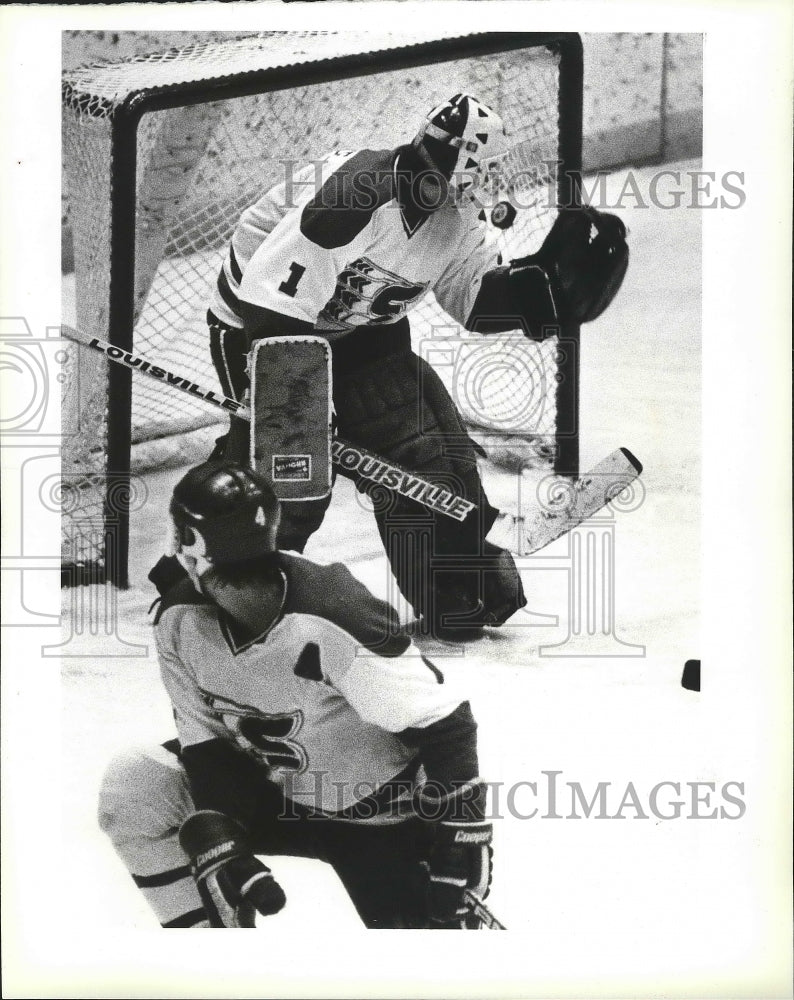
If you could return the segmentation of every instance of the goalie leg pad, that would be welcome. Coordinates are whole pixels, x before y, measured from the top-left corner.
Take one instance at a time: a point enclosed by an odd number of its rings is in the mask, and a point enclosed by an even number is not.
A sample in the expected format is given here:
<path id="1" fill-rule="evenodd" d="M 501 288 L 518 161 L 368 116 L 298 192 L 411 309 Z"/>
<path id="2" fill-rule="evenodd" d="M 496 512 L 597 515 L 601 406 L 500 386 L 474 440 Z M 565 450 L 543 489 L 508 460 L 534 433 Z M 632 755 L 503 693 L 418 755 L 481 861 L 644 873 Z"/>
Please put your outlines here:
<path id="1" fill-rule="evenodd" d="M 327 343 L 321 338 L 306 336 L 282 338 L 274 327 L 272 336 L 262 337 L 255 343 L 251 361 L 253 376 L 252 404 L 255 430 L 252 437 L 249 422 L 231 415 L 229 432 L 218 439 L 209 459 L 223 458 L 255 467 L 267 477 L 283 505 L 278 544 L 280 548 L 301 552 L 309 538 L 320 526 L 330 501 L 331 474 L 330 459 L 330 361 Z M 245 330 L 227 326 L 210 311 L 207 315 L 212 360 L 224 394 L 243 402 L 249 389 L 248 359 L 250 338 Z M 292 406 L 296 392 L 300 398 L 298 407 Z"/>
<path id="2" fill-rule="evenodd" d="M 502 559 L 499 550 L 483 541 L 497 514 L 485 495 L 477 466 L 477 452 L 441 379 L 425 361 L 407 350 L 336 375 L 335 401 L 340 434 L 475 503 L 476 507 L 462 523 L 426 510 L 411 499 L 363 481 L 357 485 L 362 492 L 370 492 L 375 502 L 375 520 L 400 589 L 417 614 L 437 621 L 440 613 L 470 616 L 488 605 L 493 616 L 470 624 L 499 623 L 525 603 L 518 575 L 510 558 Z M 432 530 L 432 550 L 428 552 L 425 537 Z M 495 561 L 496 575 L 483 573 Z"/>
<path id="3" fill-rule="evenodd" d="M 278 540 L 279 548 L 302 552 L 307 540 L 320 527 L 331 498 L 332 475 L 330 446 L 331 436 L 331 360 L 329 344 L 323 338 L 310 336 L 264 338 L 254 342 L 250 360 L 252 422 L 250 464 L 267 478 L 282 503 L 282 520 Z"/>
<path id="4" fill-rule="evenodd" d="M 251 466 L 267 478 L 279 500 L 312 501 L 327 498 L 331 489 L 331 358 L 329 345 L 325 339 L 313 336 L 272 337 L 255 341 L 250 354 L 251 406 Z"/>
<path id="5" fill-rule="evenodd" d="M 186 856 L 179 844 L 178 831 L 181 824 L 194 810 L 186 774 L 174 753 L 158 746 L 131 750 L 116 755 L 107 767 L 100 786 L 98 817 L 99 826 L 108 835 L 115 850 L 146 899 L 162 926 L 174 928 L 206 925 L 206 914 Z"/>
<path id="6" fill-rule="evenodd" d="M 484 494 L 477 466 L 477 453 L 443 384 L 429 365 L 412 353 L 400 353 L 361 367 L 337 379 L 334 395 L 340 436 L 398 463 L 429 480 L 449 487 L 478 506 L 479 517 L 475 511 L 461 523 L 449 519 L 435 549 L 440 552 L 476 554 L 479 550 L 479 539 L 497 515 Z M 425 518 L 426 509 L 408 497 L 399 497 L 407 510 Z M 359 488 L 364 492 L 367 484 L 362 482 Z"/>

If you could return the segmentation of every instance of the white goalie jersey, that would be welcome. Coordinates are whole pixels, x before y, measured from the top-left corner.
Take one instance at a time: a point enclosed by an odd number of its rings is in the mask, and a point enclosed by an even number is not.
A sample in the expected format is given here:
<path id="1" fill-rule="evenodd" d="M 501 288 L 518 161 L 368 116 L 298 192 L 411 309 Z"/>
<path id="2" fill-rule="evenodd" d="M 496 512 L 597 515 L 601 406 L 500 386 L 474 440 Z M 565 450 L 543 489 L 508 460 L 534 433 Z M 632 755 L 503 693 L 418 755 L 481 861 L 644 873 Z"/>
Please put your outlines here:
<path id="1" fill-rule="evenodd" d="M 390 150 L 335 153 L 287 178 L 244 212 L 235 231 L 210 308 L 228 326 L 241 327 L 241 301 L 315 325 L 331 341 L 360 325 L 379 326 L 395 323 L 430 290 L 452 319 L 465 326 L 485 272 L 502 262 L 483 213 L 473 202 L 447 203 L 431 214 L 416 209 L 401 187 L 409 181 L 400 171 L 400 154 Z"/>

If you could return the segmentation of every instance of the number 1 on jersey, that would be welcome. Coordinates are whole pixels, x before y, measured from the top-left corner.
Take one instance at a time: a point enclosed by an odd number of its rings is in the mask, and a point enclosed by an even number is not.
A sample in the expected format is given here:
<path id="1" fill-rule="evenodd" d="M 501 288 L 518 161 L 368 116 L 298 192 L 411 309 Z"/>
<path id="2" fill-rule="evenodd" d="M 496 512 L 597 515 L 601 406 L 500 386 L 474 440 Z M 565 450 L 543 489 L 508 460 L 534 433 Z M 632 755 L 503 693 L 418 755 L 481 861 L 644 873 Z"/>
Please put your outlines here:
<path id="1" fill-rule="evenodd" d="M 294 261 L 289 264 L 289 277 L 279 285 L 278 290 L 291 297 L 295 297 L 297 290 L 298 284 L 305 272 L 306 268 Z"/>

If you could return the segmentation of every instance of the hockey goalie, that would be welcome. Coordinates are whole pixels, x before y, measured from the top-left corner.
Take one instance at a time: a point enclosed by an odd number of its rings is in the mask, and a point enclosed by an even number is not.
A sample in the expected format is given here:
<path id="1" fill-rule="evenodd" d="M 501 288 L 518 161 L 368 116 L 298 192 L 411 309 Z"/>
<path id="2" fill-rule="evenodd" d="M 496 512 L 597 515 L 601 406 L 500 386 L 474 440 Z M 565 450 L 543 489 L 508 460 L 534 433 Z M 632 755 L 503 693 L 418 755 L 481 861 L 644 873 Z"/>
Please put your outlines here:
<path id="1" fill-rule="evenodd" d="M 526 603 L 512 555 L 487 539 L 498 512 L 488 501 L 478 472 L 477 453 L 452 400 L 436 373 L 410 349 L 410 309 L 431 289 L 443 309 L 466 329 L 486 335 L 520 328 L 529 339 L 540 340 L 559 325 L 585 323 L 601 315 L 621 286 L 629 258 L 624 226 L 617 217 L 588 208 L 561 210 L 538 253 L 504 262 L 489 237 L 477 191 L 490 161 L 504 149 L 504 125 L 498 114 L 471 95 L 459 93 L 430 112 L 412 143 L 393 149 L 336 152 L 267 192 L 244 212 L 234 232 L 208 313 L 212 359 L 226 395 L 242 401 L 248 390 L 247 360 L 253 344 L 265 338 L 319 335 L 328 341 L 332 355 L 334 409 L 339 435 L 467 498 L 477 508 L 462 522 L 428 512 L 410 498 L 394 493 L 375 505 L 375 517 L 396 582 L 417 615 L 436 635 L 465 637 L 478 634 L 484 626 L 502 624 Z M 322 520 L 330 498 L 287 505 L 278 546 L 300 552 Z M 248 424 L 233 418 L 230 432 L 213 455 L 244 462 L 249 453 Z M 432 520 L 432 546 L 426 551 L 414 526 Z"/>

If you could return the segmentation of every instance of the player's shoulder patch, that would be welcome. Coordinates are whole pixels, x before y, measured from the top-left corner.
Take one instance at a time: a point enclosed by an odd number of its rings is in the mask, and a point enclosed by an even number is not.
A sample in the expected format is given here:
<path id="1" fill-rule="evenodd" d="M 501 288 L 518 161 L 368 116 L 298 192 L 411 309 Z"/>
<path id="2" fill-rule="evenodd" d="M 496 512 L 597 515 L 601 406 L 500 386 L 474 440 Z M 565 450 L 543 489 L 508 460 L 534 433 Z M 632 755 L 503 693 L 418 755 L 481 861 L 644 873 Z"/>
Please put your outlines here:
<path id="1" fill-rule="evenodd" d="M 155 612 L 154 625 L 158 624 L 166 610 L 172 607 L 187 605 L 208 605 L 213 604 L 208 597 L 197 592 L 190 579 L 185 578 L 172 586 L 163 596 L 157 604 Z"/>
<path id="2" fill-rule="evenodd" d="M 395 197 L 393 170 L 394 150 L 374 150 L 364 149 L 355 153 L 335 170 L 302 210 L 299 229 L 305 237 L 325 250 L 345 246 L 363 231 L 376 211 Z"/>
<path id="3" fill-rule="evenodd" d="M 396 610 L 388 603 L 377 598 L 341 563 L 322 565 L 297 555 L 281 552 L 278 560 L 288 582 L 284 614 L 305 614 L 325 619 L 348 633 L 353 639 L 373 652 L 386 657 L 400 656 L 410 645 L 410 639 L 400 624 Z"/>

